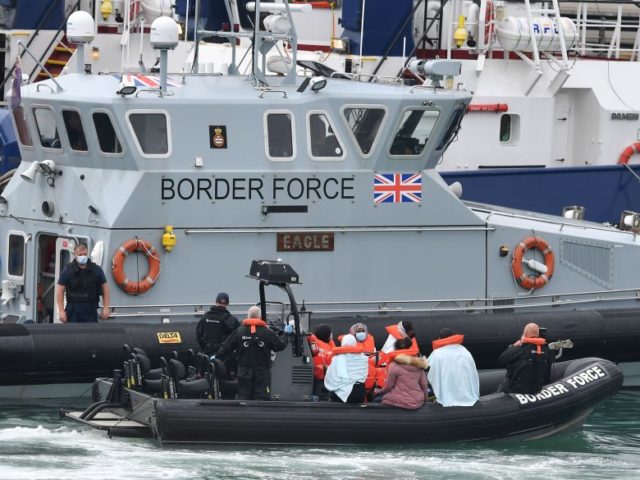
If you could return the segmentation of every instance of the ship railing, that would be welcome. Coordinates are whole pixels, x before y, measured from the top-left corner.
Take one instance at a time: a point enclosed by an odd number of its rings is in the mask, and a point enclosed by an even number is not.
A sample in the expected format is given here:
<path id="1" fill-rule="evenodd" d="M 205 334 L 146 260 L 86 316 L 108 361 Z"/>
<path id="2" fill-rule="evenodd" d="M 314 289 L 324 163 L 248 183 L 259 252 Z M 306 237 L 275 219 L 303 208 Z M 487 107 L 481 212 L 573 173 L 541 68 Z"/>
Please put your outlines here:
<path id="1" fill-rule="evenodd" d="M 65 12 L 65 18 L 50 42 L 48 46 L 44 49 L 40 59 L 35 61 L 36 65 L 29 76 L 29 80 L 33 79 L 38 67 L 45 56 L 49 54 L 53 48 L 55 41 L 60 38 L 62 30 L 66 24 L 68 17 L 75 11 L 79 9 L 81 0 L 77 0 L 75 3 L 67 6 Z M 26 44 L 23 51 L 18 53 L 18 57 L 22 59 L 26 50 L 29 48 L 38 36 L 43 27 L 48 20 L 57 5 L 57 2 L 51 2 L 47 10 L 42 16 L 38 25 Z M 4 89 L 8 81 L 12 78 L 15 67 L 15 63 L 5 74 L 3 81 L 0 84 L 0 90 Z"/>
<path id="2" fill-rule="evenodd" d="M 312 312 L 313 316 L 336 316 L 350 314 L 400 315 L 407 314 L 421 314 L 430 315 L 442 313 L 464 313 L 477 314 L 482 313 L 522 311 L 546 307 L 565 308 L 597 308 L 604 304 L 613 304 L 622 307 L 627 303 L 640 301 L 640 288 L 626 289 L 599 290 L 579 292 L 557 293 L 542 293 L 523 291 L 522 295 L 511 297 L 422 299 L 398 300 L 394 299 L 346 301 L 310 301 L 306 300 L 302 303 L 306 312 Z M 208 302 L 200 303 L 128 305 L 113 305 L 112 318 L 121 319 L 146 318 L 161 318 L 164 322 L 177 318 L 198 318 L 208 310 Z M 268 310 L 271 316 L 275 314 L 283 318 L 289 307 L 286 303 L 272 303 L 272 309 Z M 243 315 L 254 302 L 233 303 L 231 312 Z"/>
<path id="3" fill-rule="evenodd" d="M 575 18 L 576 25 L 578 32 L 578 40 L 577 51 L 583 56 L 590 54 L 618 59 L 625 56 L 630 60 L 637 59 L 640 36 L 640 20 L 637 9 L 631 14 L 624 8 L 625 4 L 621 2 L 611 8 L 615 8 L 615 19 L 608 19 L 606 15 L 613 16 L 614 12 L 603 12 L 600 5 L 596 4 L 596 8 L 591 17 L 589 17 L 589 6 L 591 2 L 578 2 Z M 604 39 L 609 38 L 609 43 L 589 41 L 593 37 Z M 629 45 L 633 42 L 632 48 L 625 47 L 623 42 Z"/>

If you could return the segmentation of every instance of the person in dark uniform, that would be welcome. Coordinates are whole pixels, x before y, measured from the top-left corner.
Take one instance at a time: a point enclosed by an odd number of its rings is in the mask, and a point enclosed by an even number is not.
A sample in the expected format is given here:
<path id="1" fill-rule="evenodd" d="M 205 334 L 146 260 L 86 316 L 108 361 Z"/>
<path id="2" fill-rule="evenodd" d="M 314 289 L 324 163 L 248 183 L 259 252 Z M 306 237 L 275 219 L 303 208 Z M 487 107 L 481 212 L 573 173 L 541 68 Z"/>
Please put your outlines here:
<path id="1" fill-rule="evenodd" d="M 56 291 L 56 302 L 58 309 L 59 317 L 62 322 L 98 322 L 98 316 L 97 312 L 100 294 L 104 298 L 100 318 L 104 320 L 109 317 L 110 294 L 108 284 L 102 268 L 91 261 L 88 256 L 88 247 L 86 243 L 80 241 L 74 248 L 74 259 L 62 272 L 57 282 Z M 67 302 L 66 309 L 64 305 L 64 299 L 65 293 Z"/>
<path id="2" fill-rule="evenodd" d="M 197 326 L 196 330 L 197 340 L 202 350 L 209 355 L 214 355 L 225 341 L 240 325 L 238 319 L 229 312 L 227 308 L 229 304 L 229 294 L 220 292 L 217 296 L 215 305 L 210 308 L 202 317 Z"/>
<path id="3" fill-rule="evenodd" d="M 287 341 L 282 341 L 267 325 L 261 318 L 261 311 L 259 307 L 253 305 L 248 312 L 248 318 L 243 320 L 242 324 L 225 342 L 216 353 L 216 357 L 225 357 L 234 351 L 238 365 L 237 377 L 238 381 L 238 392 L 237 399 L 242 400 L 270 400 L 271 371 L 271 353 L 281 351 L 287 346 Z M 292 334 L 292 327 L 288 324 L 285 330 L 286 334 Z"/>
<path id="4" fill-rule="evenodd" d="M 500 364 L 507 369 L 506 377 L 500 386 L 499 391 L 507 393 L 514 393 L 535 394 L 541 391 L 542 387 L 549 382 L 553 358 L 544 338 L 540 338 L 539 328 L 537 324 L 531 323 L 525 326 L 522 337 L 503 352 L 499 358 Z"/>

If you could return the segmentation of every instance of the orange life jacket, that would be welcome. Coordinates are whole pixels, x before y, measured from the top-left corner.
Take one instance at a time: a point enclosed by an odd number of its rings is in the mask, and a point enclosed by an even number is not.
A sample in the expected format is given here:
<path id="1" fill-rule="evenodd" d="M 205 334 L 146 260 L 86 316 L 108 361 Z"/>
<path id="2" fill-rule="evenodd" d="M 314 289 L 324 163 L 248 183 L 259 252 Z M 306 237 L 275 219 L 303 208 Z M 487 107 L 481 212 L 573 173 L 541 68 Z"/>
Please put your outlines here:
<path id="1" fill-rule="evenodd" d="M 263 320 L 259 319 L 248 318 L 243 320 L 242 324 L 245 326 L 251 326 L 250 330 L 251 334 L 256 333 L 256 327 L 267 327 L 267 323 Z"/>
<path id="2" fill-rule="evenodd" d="M 432 346 L 433 350 L 444 346 L 456 344 L 462 344 L 464 339 L 464 335 L 456 334 L 457 335 L 452 335 L 443 339 L 432 340 Z"/>
<path id="3" fill-rule="evenodd" d="M 364 342 L 359 342 L 357 343 L 364 346 L 364 353 L 369 353 L 367 354 L 375 353 L 376 349 L 375 344 L 375 340 L 374 338 L 371 334 L 367 334 L 367 337 L 366 337 Z M 340 335 L 337 339 L 341 342 L 344 335 Z"/>
<path id="4" fill-rule="evenodd" d="M 532 337 L 526 337 L 528 338 L 521 339 L 521 343 L 526 344 L 530 344 L 535 345 L 537 346 L 536 353 L 540 354 L 543 352 L 542 351 L 541 347 L 546 344 L 546 340 L 542 338 Z"/>
<path id="5" fill-rule="evenodd" d="M 415 338 L 413 338 L 411 347 L 405 349 L 395 350 L 390 352 L 386 354 L 386 363 L 390 363 L 397 355 L 404 354 L 412 356 L 416 356 L 420 353 L 419 348 L 417 342 Z"/>
<path id="6" fill-rule="evenodd" d="M 318 339 L 315 335 L 309 335 L 308 340 L 313 358 L 314 370 L 314 378 L 320 380 L 324 380 L 326 370 L 331 361 L 333 355 L 333 351 L 336 347 L 332 339 L 328 343 Z"/>
<path id="7" fill-rule="evenodd" d="M 394 325 L 387 326 L 386 325 L 385 330 L 397 340 L 405 337 L 407 335 L 404 335 L 400 332 L 397 324 Z"/>

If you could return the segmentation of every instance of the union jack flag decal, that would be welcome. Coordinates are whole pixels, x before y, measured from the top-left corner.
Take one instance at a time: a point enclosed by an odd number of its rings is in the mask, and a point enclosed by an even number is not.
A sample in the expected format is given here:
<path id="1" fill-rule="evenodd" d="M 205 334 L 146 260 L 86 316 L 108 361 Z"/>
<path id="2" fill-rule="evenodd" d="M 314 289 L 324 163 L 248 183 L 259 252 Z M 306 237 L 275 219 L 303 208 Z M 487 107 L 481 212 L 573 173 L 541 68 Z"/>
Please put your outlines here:
<path id="1" fill-rule="evenodd" d="M 160 88 L 160 76 L 155 76 L 140 74 L 122 74 L 122 83 L 126 85 L 132 85 L 137 87 Z M 167 78 L 167 86 L 176 87 L 180 86 L 180 83 L 170 78 Z"/>
<path id="2" fill-rule="evenodd" d="M 422 177 L 421 173 L 377 173 L 374 177 L 374 204 L 387 203 L 421 203 L 422 187 Z"/>

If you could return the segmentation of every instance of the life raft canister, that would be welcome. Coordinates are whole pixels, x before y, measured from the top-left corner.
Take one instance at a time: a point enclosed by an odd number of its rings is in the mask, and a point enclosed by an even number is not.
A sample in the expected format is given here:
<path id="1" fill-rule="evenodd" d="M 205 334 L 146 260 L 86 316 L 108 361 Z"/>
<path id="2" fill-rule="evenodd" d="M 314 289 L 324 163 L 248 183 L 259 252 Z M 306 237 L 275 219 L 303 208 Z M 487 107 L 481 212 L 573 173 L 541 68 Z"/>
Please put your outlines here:
<path id="1" fill-rule="evenodd" d="M 628 164 L 630 157 L 634 154 L 640 152 L 640 141 L 632 144 L 625 148 L 625 149 L 621 154 L 618 160 L 617 164 Z"/>
<path id="2" fill-rule="evenodd" d="M 130 295 L 136 295 L 144 293 L 150 290 L 154 285 L 160 272 L 160 260 L 157 255 L 157 252 L 150 242 L 135 238 L 126 241 L 120 246 L 114 255 L 112 261 L 112 272 L 114 279 L 120 288 L 126 293 Z M 137 282 L 133 282 L 128 279 L 124 271 L 124 263 L 128 254 L 136 251 L 144 253 L 147 259 L 149 268 L 147 275 L 141 280 Z"/>
<path id="3" fill-rule="evenodd" d="M 519 285 L 526 289 L 537 289 L 542 287 L 548 283 L 554 271 L 555 258 L 553 253 L 546 241 L 539 237 L 528 237 L 519 243 L 513 252 L 512 271 L 515 279 Z M 544 257 L 544 263 L 547 269 L 547 273 L 541 273 L 536 276 L 528 275 L 524 272 L 523 261 L 524 255 L 526 251 L 534 248 L 540 251 Z"/>

